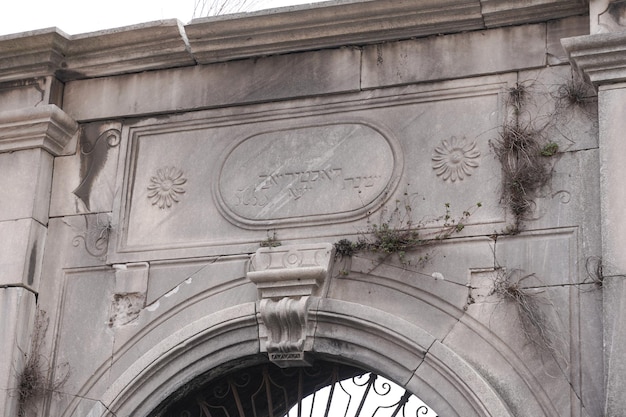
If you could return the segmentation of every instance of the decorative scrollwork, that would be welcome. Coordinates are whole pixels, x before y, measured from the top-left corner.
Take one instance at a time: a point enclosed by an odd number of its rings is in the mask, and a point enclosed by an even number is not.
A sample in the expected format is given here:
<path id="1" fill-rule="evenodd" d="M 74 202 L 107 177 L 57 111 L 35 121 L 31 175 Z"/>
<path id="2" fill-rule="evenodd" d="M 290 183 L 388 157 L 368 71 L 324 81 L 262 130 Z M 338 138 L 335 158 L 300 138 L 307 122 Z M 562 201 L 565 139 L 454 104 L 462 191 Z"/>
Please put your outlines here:
<path id="1" fill-rule="evenodd" d="M 86 155 L 91 155 L 94 151 L 103 140 L 106 142 L 107 146 L 111 148 L 119 145 L 121 138 L 121 130 L 114 128 L 103 131 L 97 138 L 92 145 L 85 143 L 81 149 L 81 154 Z"/>
<path id="2" fill-rule="evenodd" d="M 77 248 L 81 243 L 83 243 L 85 251 L 95 258 L 101 258 L 107 253 L 109 237 L 112 230 L 111 216 L 105 212 L 92 215 L 85 215 L 85 234 L 75 236 L 72 241 L 72 245 Z"/>
<path id="3" fill-rule="evenodd" d="M 226 375 L 217 380 L 209 381 L 183 397 L 178 397 L 177 401 L 168 405 L 165 413 L 159 412 L 158 416 L 233 417 L 273 416 L 280 417 L 308 416 L 312 417 L 328 415 L 329 410 L 333 410 L 332 415 L 341 415 L 347 417 L 437 417 L 436 413 L 415 396 L 404 388 L 381 376 L 352 366 L 320 361 L 314 367 L 280 368 L 270 365 L 259 365 Z"/>
<path id="4" fill-rule="evenodd" d="M 95 140 L 90 139 L 98 132 L 93 132 L 93 128 L 85 128 L 81 137 L 80 144 L 81 148 L 80 153 L 81 164 L 80 175 L 80 184 L 73 190 L 73 194 L 82 201 L 87 209 L 90 210 L 90 198 L 93 186 L 105 166 L 106 161 L 110 159 L 109 149 L 118 146 L 121 140 L 121 131 L 117 128 L 109 128 L 100 133 Z"/>

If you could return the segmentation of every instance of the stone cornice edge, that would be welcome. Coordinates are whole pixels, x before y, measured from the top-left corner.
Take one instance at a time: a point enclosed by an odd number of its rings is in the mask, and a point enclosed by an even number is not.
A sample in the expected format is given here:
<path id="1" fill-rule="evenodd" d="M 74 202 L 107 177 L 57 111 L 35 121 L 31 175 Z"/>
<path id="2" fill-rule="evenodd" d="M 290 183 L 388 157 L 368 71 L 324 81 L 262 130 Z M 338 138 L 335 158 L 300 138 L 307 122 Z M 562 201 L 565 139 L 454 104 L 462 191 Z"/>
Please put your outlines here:
<path id="1" fill-rule="evenodd" d="M 286 53 L 295 51 L 364 44 L 437 34 L 450 33 L 484 28 L 479 0 L 423 0 L 418 2 L 390 0 L 324 3 L 318 7 L 296 7 L 279 9 L 272 11 L 209 18 L 195 19 L 185 28 L 195 57 L 202 64 L 243 58 L 255 55 L 266 55 Z"/>
<path id="2" fill-rule="evenodd" d="M 617 32 L 613 33 L 606 33 L 574 37 L 560 40 L 567 53 L 572 65 L 579 70 L 586 79 L 597 86 L 601 84 L 626 81 L 626 32 Z"/>
<path id="3" fill-rule="evenodd" d="M 197 64 L 190 51 L 183 24 L 175 19 L 171 19 L 78 35 L 68 35 L 55 28 L 0 37 L 0 82 L 48 75 L 52 74 L 63 81 L 97 77 L 193 65 Z"/>
<path id="4" fill-rule="evenodd" d="M 69 145 L 78 130 L 78 124 L 60 108 L 52 104 L 0 113 L 0 152 L 9 152 L 26 149 L 37 148 L 42 148 L 54 156 L 71 154 L 74 150 Z"/>
<path id="5" fill-rule="evenodd" d="M 366 44 L 543 21 L 587 13 L 586 0 L 538 0 L 527 2 L 507 0 L 337 0 L 310 5 L 289 7 L 251 13 L 196 19 L 185 27 L 176 19 L 164 20 L 108 30 L 70 36 L 55 28 L 12 35 L 0 36 L 0 82 L 51 75 L 65 81 L 177 67 L 317 49 Z"/>

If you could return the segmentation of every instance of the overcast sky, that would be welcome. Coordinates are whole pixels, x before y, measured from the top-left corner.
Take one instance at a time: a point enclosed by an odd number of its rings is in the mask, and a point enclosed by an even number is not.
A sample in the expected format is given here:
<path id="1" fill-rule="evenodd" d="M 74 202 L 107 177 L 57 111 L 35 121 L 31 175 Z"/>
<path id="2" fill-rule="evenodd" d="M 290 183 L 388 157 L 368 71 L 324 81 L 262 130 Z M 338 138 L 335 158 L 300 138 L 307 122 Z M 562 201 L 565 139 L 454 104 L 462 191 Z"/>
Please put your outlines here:
<path id="1" fill-rule="evenodd" d="M 69 34 L 77 34 L 164 19 L 177 18 L 187 24 L 193 16 L 194 0 L 38 0 L 1 0 L 2 7 L 0 11 L 0 35 L 4 35 L 56 26 L 63 31 Z M 259 8 L 268 8 L 317 2 L 323 0 L 262 0 Z"/>

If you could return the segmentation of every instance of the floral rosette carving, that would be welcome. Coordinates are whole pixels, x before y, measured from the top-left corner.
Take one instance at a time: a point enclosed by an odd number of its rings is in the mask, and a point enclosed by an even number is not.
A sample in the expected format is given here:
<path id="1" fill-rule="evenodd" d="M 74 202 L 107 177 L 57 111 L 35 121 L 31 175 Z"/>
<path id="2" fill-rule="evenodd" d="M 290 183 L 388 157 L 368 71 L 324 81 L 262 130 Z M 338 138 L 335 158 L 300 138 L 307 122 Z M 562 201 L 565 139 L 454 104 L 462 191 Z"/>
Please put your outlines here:
<path id="1" fill-rule="evenodd" d="M 433 165 L 436 175 L 441 177 L 445 181 L 449 180 L 453 182 L 457 180 L 463 180 L 466 176 L 470 176 L 473 170 L 479 166 L 478 160 L 480 153 L 476 148 L 476 142 L 467 142 L 465 138 L 459 139 L 453 136 L 448 140 L 443 140 L 440 146 L 437 146 L 432 157 Z"/>
<path id="2" fill-rule="evenodd" d="M 156 176 L 150 177 L 150 184 L 147 188 L 149 192 L 148 197 L 152 204 L 162 209 L 170 208 L 174 203 L 178 203 L 180 200 L 179 196 L 185 192 L 183 186 L 187 181 L 183 173 L 180 169 L 173 167 L 165 167 L 157 170 Z"/>

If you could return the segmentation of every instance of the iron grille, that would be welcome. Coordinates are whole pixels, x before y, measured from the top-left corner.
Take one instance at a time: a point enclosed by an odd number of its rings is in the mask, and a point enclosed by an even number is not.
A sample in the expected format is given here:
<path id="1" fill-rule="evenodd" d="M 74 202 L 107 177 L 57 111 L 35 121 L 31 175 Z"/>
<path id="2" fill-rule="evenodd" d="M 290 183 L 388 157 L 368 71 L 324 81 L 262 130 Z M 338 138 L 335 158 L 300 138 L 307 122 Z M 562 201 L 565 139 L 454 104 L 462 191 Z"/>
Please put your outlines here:
<path id="1" fill-rule="evenodd" d="M 152 417 L 414 417 L 438 417 L 435 413 L 418 398 L 394 383 L 374 373 L 347 365 L 318 361 L 314 367 L 287 368 L 283 369 L 271 364 L 256 365 L 207 382 L 182 394 L 178 395 L 176 400 L 167 401 Z"/>

